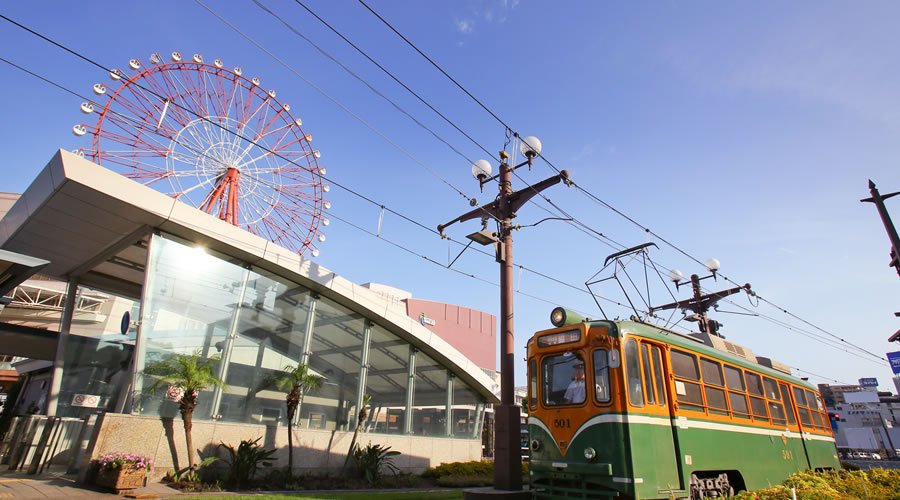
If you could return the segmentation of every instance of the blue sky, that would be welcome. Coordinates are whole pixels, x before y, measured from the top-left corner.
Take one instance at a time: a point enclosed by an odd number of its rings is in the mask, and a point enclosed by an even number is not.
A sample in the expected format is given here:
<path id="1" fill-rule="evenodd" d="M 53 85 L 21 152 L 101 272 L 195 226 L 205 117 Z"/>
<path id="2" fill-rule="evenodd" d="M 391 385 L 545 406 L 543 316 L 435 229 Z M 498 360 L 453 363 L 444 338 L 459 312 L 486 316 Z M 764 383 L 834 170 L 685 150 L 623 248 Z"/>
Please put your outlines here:
<path id="1" fill-rule="evenodd" d="M 729 2 L 580 2 L 492 1 L 426 2 L 372 0 L 370 4 L 516 131 L 542 138 L 546 157 L 591 192 L 701 260 L 718 257 L 726 277 L 751 284 L 762 296 L 829 332 L 880 355 L 893 349 L 885 339 L 900 327 L 897 276 L 887 265 L 888 241 L 873 205 L 861 204 L 870 177 L 886 192 L 899 190 L 900 58 L 896 26 L 900 5 L 892 2 Z M 258 76 L 303 118 L 332 180 L 433 228 L 470 208 L 440 177 L 485 204 L 494 194 L 490 186 L 480 194 L 467 162 L 487 155 L 379 71 L 292 0 L 258 0 L 462 152 L 461 157 L 250 1 L 208 4 L 266 50 L 260 50 L 195 2 L 5 3 L 2 13 L 109 67 L 125 66 L 132 56 L 146 61 L 152 52 L 200 53 Z M 498 288 L 439 267 L 338 221 L 338 217 L 375 232 L 381 210 L 336 187 L 329 192 L 333 217 L 318 262 L 356 282 L 380 282 L 412 291 L 415 296 L 498 312 Z M 7 159 L 0 191 L 22 192 L 57 148 L 85 147 L 69 130 L 81 121 L 80 100 L 0 63 L 0 87 L 5 95 L 0 123 Z M 504 145 L 504 127 L 460 91 L 355 1 L 303 1 L 493 153 Z M 854 382 L 861 377 L 878 377 L 883 389 L 893 389 L 886 363 L 825 346 L 801 334 L 756 317 L 720 314 L 728 339 L 822 377 L 810 376 L 811 382 Z M 552 221 L 516 232 L 515 262 L 580 287 L 614 249 L 562 222 Z M 1 56 L 85 95 L 93 83 L 109 81 L 106 73 L 0 20 Z M 567 305 L 598 318 L 599 311 L 589 295 L 521 270 L 516 279 L 517 380 L 522 384 L 525 339 L 547 325 L 551 304 Z M 545 194 L 581 222 L 629 247 L 649 240 L 644 231 L 575 190 L 556 185 Z M 460 248 L 395 216 L 386 215 L 382 227 L 382 237 L 446 264 Z M 496 284 L 499 270 L 493 259 L 468 251 L 453 267 Z M 659 240 L 653 259 L 688 274 L 704 270 Z M 753 309 L 745 296 L 736 296 L 737 303 L 817 336 L 828 336 L 764 303 Z M 543 202 L 522 208 L 516 222 L 526 225 L 548 216 Z M 554 173 L 540 160 L 521 179 L 534 183 Z M 456 240 L 479 228 L 475 221 L 448 229 Z M 629 312 L 612 305 L 609 315 L 627 317 Z M 613 287 L 597 291 L 621 301 Z M 895 198 L 887 203 L 893 214 L 900 214 Z M 669 297 L 657 287 L 657 303 Z M 709 288 L 732 285 L 705 281 Z M 327 94 L 298 78 L 295 71 Z"/>

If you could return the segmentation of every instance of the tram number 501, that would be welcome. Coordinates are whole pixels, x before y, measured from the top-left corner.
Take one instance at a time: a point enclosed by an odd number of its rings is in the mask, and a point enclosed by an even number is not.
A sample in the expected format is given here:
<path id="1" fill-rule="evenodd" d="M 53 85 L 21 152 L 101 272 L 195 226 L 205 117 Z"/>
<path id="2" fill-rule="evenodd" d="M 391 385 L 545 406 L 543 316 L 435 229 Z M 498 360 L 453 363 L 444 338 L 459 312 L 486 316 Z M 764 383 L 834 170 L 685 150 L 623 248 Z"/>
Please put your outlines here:
<path id="1" fill-rule="evenodd" d="M 568 419 L 554 419 L 553 422 L 553 426 L 556 428 L 569 428 L 571 427 L 570 420 Z"/>
<path id="2" fill-rule="evenodd" d="M 793 458 L 792 452 L 789 450 L 782 450 L 783 458 L 785 460 L 792 460 Z"/>

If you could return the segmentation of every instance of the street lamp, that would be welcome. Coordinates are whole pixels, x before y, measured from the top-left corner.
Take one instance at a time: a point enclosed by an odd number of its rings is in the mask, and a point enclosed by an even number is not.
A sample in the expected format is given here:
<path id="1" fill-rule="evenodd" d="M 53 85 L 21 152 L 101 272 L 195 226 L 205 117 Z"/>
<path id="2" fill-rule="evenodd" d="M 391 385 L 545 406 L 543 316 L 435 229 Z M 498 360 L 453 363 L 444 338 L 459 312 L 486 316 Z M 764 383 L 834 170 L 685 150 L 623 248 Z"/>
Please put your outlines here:
<path id="1" fill-rule="evenodd" d="M 512 220 L 523 205 L 541 191 L 562 181 L 567 185 L 571 184 L 565 170 L 540 182 L 515 192 L 512 191 L 512 173 L 523 166 L 532 164 L 534 158 L 539 155 L 542 147 L 540 140 L 533 136 L 520 139 L 520 149 L 526 160 L 512 167 L 507 162 L 511 156 L 505 151 L 499 151 L 499 173 L 492 176 L 491 164 L 486 160 L 478 160 L 472 166 L 472 174 L 478 180 L 482 190 L 486 184 L 495 180 L 499 181 L 499 195 L 494 201 L 476 208 L 437 228 L 442 237 L 446 228 L 452 224 L 478 218 L 482 220 L 482 231 L 470 234 L 469 239 L 483 245 L 495 244 L 497 262 L 501 263 L 500 284 L 500 345 L 501 403 L 495 414 L 495 445 L 494 490 L 517 491 L 522 489 L 521 474 L 520 420 L 519 406 L 514 403 L 514 382 L 513 267 Z M 496 232 L 487 231 L 488 219 L 497 220 L 499 228 Z"/>

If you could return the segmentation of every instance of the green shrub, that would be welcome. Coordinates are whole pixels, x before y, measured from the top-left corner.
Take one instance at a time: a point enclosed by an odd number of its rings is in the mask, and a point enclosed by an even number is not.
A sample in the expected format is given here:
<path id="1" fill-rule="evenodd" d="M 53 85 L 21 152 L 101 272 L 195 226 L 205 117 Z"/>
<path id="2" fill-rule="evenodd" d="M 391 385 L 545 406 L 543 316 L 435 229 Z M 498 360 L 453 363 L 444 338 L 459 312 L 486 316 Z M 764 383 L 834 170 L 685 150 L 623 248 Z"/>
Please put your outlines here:
<path id="1" fill-rule="evenodd" d="M 804 472 L 793 474 L 780 485 L 750 492 L 743 492 L 735 497 L 739 500 L 783 500 L 791 498 L 791 487 L 795 487 L 798 500 L 834 500 L 857 499 L 890 500 L 900 499 L 900 470 L 872 469 L 868 471 L 854 470 L 844 470 L 837 472 Z"/>
<path id="2" fill-rule="evenodd" d="M 391 447 L 386 447 L 379 444 L 374 445 L 370 442 L 367 446 L 362 448 L 357 446 L 353 454 L 353 456 L 360 474 L 364 476 L 370 486 L 375 486 L 380 483 L 382 476 L 382 469 L 387 469 L 395 475 L 400 471 L 392 462 L 394 457 L 398 456 L 402 453 L 398 451 L 391 451 Z"/>
<path id="3" fill-rule="evenodd" d="M 219 444 L 227 451 L 228 456 L 224 461 L 228 464 L 230 471 L 228 477 L 229 485 L 239 489 L 245 487 L 249 481 L 254 477 L 258 469 L 262 467 L 271 467 L 273 462 L 276 458 L 271 457 L 278 451 L 274 449 L 270 450 L 264 449 L 259 443 L 261 436 L 254 440 L 242 440 L 237 448 L 223 443 Z"/>
<path id="4" fill-rule="evenodd" d="M 423 472 L 423 477 L 436 479 L 449 476 L 471 476 L 482 475 L 493 476 L 494 462 L 486 460 L 481 461 L 459 462 L 445 463 L 434 467 L 430 467 Z"/>

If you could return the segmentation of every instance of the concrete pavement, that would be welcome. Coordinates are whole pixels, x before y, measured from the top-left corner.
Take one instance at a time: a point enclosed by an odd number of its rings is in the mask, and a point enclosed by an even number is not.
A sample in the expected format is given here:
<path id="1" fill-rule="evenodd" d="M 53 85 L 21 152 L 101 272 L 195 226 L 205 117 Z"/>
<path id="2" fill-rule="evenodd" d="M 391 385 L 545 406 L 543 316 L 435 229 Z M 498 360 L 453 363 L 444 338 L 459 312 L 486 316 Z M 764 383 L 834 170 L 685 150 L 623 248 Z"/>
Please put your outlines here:
<path id="1" fill-rule="evenodd" d="M 14 499 L 21 500 L 72 499 L 76 500 L 99 499 L 116 499 L 122 497 L 94 486 L 77 484 L 74 476 L 69 475 L 49 473 L 38 476 L 17 472 L 0 471 L 0 500 Z M 168 498 L 182 495 L 179 491 L 160 483 L 151 483 L 147 487 L 136 490 L 131 498 Z"/>

